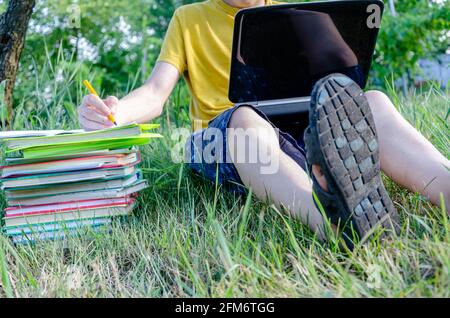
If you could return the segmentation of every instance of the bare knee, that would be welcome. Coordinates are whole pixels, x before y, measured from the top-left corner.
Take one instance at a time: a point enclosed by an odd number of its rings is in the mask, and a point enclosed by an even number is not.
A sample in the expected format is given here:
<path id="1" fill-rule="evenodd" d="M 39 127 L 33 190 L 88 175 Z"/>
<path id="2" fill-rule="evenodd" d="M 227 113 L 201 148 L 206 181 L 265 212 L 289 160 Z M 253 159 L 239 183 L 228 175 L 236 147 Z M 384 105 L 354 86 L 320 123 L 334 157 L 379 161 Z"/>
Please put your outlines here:
<path id="1" fill-rule="evenodd" d="M 271 149 L 277 151 L 279 150 L 279 143 L 277 134 L 273 126 L 258 114 L 250 107 L 243 106 L 234 111 L 230 120 L 227 132 L 228 148 L 232 157 L 233 162 L 236 163 L 236 156 L 246 154 L 253 151 L 258 153 L 260 146 L 267 150 Z M 254 157 L 255 153 L 252 154 Z"/>
<path id="2" fill-rule="evenodd" d="M 232 136 L 237 134 L 241 134 L 258 139 L 260 137 L 264 137 L 264 139 L 272 140 L 278 140 L 274 127 L 270 123 L 255 112 L 255 110 L 250 107 L 242 106 L 234 111 L 230 120 L 228 127 L 228 136 Z"/>
<path id="3" fill-rule="evenodd" d="M 243 106 L 234 111 L 234 112 L 229 123 L 227 135 L 234 138 L 236 136 L 253 138 L 251 139 L 254 141 L 260 140 L 261 142 L 268 143 L 275 145 L 279 144 L 278 140 L 278 136 L 276 131 L 274 127 L 266 120 L 258 114 L 257 114 L 253 108 L 245 106 Z M 240 138 L 244 140 L 246 138 Z"/>
<path id="4" fill-rule="evenodd" d="M 371 90 L 364 93 L 368 101 L 371 111 L 373 115 L 376 127 L 379 131 L 386 128 L 390 128 L 393 119 L 397 119 L 399 115 L 397 110 L 387 95 L 380 91 L 375 90 Z"/>
<path id="5" fill-rule="evenodd" d="M 231 119 L 229 123 L 229 128 L 241 128 L 246 129 L 259 126 L 260 125 L 265 125 L 269 124 L 250 107 L 245 106 L 241 106 L 232 113 Z"/>
<path id="6" fill-rule="evenodd" d="M 365 93 L 365 94 L 372 112 L 374 116 L 379 115 L 388 115 L 393 113 L 397 111 L 395 107 L 388 96 L 384 93 L 380 91 L 376 90 L 370 90 Z"/>

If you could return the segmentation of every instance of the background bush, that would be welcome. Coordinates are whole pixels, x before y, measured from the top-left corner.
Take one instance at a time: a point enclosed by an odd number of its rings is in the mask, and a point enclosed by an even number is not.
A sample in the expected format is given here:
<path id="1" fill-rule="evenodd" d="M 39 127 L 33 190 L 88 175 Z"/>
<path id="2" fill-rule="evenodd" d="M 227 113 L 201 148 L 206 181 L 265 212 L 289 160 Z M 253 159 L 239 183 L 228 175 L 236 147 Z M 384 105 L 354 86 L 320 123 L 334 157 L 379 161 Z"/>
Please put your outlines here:
<path id="1" fill-rule="evenodd" d="M 64 69 L 53 70 L 57 80 L 76 70 L 74 76 L 89 77 L 95 87 L 108 94 L 122 94 L 137 85 L 142 84 L 149 75 L 159 52 L 160 46 L 172 14 L 176 7 L 195 1 L 189 0 L 113 0 L 105 1 L 97 0 L 87 1 L 65 0 L 38 0 L 31 20 L 15 91 L 15 106 L 25 99 L 32 100 L 38 75 L 47 67 L 58 65 Z M 417 72 L 417 59 L 424 57 L 433 57 L 446 51 L 449 47 L 450 1 L 403 0 L 394 2 L 398 17 L 392 17 L 387 2 L 372 71 L 371 86 L 383 87 L 386 78 L 400 78 L 404 73 L 411 77 Z M 72 22 L 74 4 L 80 8 L 80 28 L 74 28 Z M 39 88 L 50 95 L 53 91 L 50 83 L 41 82 Z M 73 99 L 65 102 L 76 103 L 77 84 L 66 89 L 72 90 Z M 5 8 L 7 1 L 0 0 L 0 10 Z"/>

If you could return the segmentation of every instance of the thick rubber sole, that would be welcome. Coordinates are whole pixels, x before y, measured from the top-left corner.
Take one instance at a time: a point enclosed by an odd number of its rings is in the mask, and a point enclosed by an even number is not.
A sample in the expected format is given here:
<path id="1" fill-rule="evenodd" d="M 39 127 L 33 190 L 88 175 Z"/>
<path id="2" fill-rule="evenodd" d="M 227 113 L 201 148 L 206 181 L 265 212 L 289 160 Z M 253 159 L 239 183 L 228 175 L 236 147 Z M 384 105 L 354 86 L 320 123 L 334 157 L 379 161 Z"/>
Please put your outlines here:
<path id="1" fill-rule="evenodd" d="M 326 172 L 325 176 L 331 177 L 337 195 L 343 204 L 338 205 L 342 207 L 339 212 L 342 224 L 351 225 L 361 239 L 366 236 L 372 229 L 379 226 L 387 230 L 382 232 L 381 236 L 385 237 L 390 233 L 399 231 L 399 216 L 381 180 L 378 140 L 373 117 L 367 99 L 359 86 L 346 76 L 339 74 L 333 74 L 323 79 L 316 84 L 312 98 L 315 102 L 311 104 L 310 117 L 310 122 L 315 121 L 316 131 L 319 142 L 319 146 L 324 158 Z M 343 232 L 347 235 L 352 235 L 347 231 Z"/>

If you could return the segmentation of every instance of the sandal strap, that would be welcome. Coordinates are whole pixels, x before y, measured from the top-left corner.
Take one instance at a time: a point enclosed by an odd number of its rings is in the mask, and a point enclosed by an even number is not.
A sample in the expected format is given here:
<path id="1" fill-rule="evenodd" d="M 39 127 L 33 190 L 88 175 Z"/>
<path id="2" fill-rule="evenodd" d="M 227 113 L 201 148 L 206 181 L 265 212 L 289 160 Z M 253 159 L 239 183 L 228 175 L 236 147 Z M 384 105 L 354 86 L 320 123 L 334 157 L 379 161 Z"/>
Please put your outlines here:
<path id="1" fill-rule="evenodd" d="M 323 161 L 323 157 L 321 153 L 317 151 L 311 151 L 314 149 L 321 149 L 317 145 L 319 141 L 311 132 L 310 125 L 304 130 L 304 141 L 307 149 L 306 154 L 308 165 L 308 169 L 313 182 L 313 190 L 332 223 L 338 222 L 338 216 L 329 212 L 337 210 L 337 200 L 336 196 L 332 191 L 326 192 L 319 184 L 316 178 L 312 172 L 312 165 L 318 165 L 322 167 L 326 164 Z"/>
<path id="2" fill-rule="evenodd" d="M 304 142 L 306 147 L 305 148 L 309 150 L 307 151 L 306 152 L 306 158 L 309 165 L 313 165 L 316 164 L 318 165 L 322 163 L 321 160 L 322 156 L 318 151 L 318 150 L 314 151 L 311 149 L 319 149 L 319 147 L 314 146 L 319 143 L 319 142 L 314 134 L 311 133 L 311 127 L 309 126 L 305 129 L 304 134 Z"/>
<path id="3" fill-rule="evenodd" d="M 337 203 L 336 205 L 337 200 L 336 196 L 332 193 L 327 192 L 322 189 L 318 182 L 313 174 L 311 174 L 311 175 L 313 182 L 313 190 L 320 202 L 324 210 L 324 211 L 330 219 L 331 223 L 336 224 L 339 220 L 339 218 L 337 214 L 331 212 L 336 211 L 337 207 Z"/>

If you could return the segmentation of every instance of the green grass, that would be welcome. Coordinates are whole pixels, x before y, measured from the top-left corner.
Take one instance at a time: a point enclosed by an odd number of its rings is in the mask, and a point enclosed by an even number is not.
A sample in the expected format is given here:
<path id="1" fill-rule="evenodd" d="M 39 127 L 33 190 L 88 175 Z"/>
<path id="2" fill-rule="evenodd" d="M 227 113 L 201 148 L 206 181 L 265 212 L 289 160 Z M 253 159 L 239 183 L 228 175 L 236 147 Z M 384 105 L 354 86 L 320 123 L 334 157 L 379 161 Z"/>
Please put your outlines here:
<path id="1" fill-rule="evenodd" d="M 186 88 L 181 85 L 171 98 L 161 119 L 162 133 L 167 137 L 143 148 L 143 164 L 145 175 L 151 186 L 139 197 L 139 204 L 132 216 L 115 222 L 111 233 L 95 233 L 86 229 L 80 236 L 63 241 L 39 243 L 35 245 L 13 246 L 6 237 L 0 235 L 0 297 L 168 297 L 189 296 L 222 297 L 305 297 L 412 297 L 450 297 L 450 224 L 448 215 L 440 208 L 434 208 L 419 196 L 408 192 L 385 179 L 389 190 L 401 215 L 403 225 L 401 235 L 383 243 L 374 239 L 350 252 L 340 252 L 331 244 L 321 244 L 308 229 L 299 222 L 286 216 L 269 203 L 261 202 L 250 196 L 241 197 L 231 194 L 192 175 L 183 164 L 171 163 L 170 150 L 175 142 L 169 138 L 174 128 L 188 125 Z M 80 100 L 83 93 L 76 67 L 67 67 L 67 63 L 59 63 L 64 66 L 44 66 L 45 70 L 36 79 L 36 91 L 19 101 L 14 128 L 75 128 L 75 108 L 70 100 Z M 450 153 L 449 126 L 449 94 L 431 88 L 423 92 L 412 93 L 406 98 L 396 95 L 393 89 L 389 93 L 399 110 L 448 157 Z M 54 80 L 60 67 L 65 79 L 58 81 Z M 43 82 L 50 88 L 50 94 L 45 97 Z M 0 206 L 6 205 L 2 197 Z"/>

